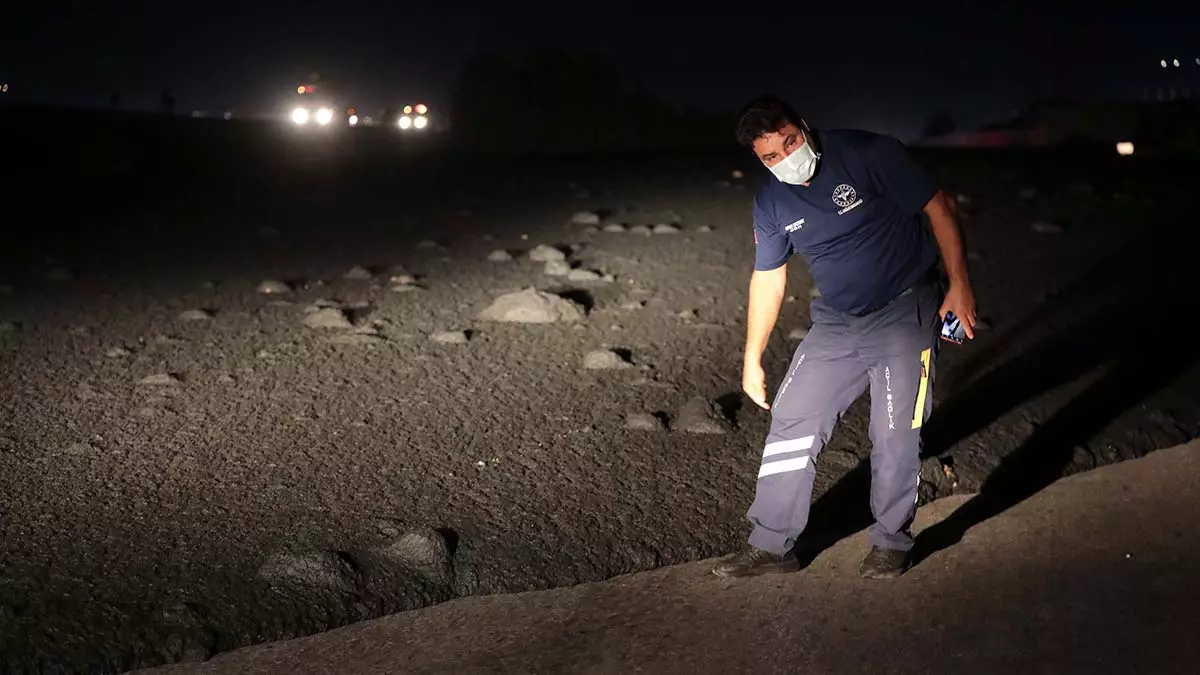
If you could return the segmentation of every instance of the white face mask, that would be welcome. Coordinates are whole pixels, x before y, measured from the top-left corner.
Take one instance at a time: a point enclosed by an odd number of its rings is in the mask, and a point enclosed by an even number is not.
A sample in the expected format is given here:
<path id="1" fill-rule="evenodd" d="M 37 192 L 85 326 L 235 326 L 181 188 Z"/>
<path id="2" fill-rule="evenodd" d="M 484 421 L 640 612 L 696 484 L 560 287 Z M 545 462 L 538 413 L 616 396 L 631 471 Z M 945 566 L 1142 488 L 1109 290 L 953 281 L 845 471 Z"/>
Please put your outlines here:
<path id="1" fill-rule="evenodd" d="M 807 182 L 811 179 L 815 172 L 817 160 L 820 156 L 813 148 L 811 142 L 805 133 L 801 131 L 805 143 L 775 165 L 769 168 L 773 175 L 782 182 L 790 184 L 799 185 Z"/>

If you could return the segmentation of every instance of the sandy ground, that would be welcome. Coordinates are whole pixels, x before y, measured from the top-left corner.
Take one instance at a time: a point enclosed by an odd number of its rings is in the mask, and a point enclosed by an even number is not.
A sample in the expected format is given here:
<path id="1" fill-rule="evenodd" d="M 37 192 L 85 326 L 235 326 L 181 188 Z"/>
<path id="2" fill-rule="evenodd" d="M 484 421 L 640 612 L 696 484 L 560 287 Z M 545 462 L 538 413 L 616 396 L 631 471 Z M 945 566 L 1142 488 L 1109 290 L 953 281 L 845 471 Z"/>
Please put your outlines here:
<path id="1" fill-rule="evenodd" d="M 798 574 L 725 581 L 710 575 L 711 560 L 566 589 L 462 599 L 309 637 L 236 651 L 209 661 L 138 672 L 166 675 L 208 675 L 310 673 L 708 673 L 791 672 L 816 673 L 1129 673 L 1191 673 L 1200 654 L 1192 609 L 1200 593 L 1194 570 L 1200 562 L 1200 543 L 1191 535 L 1200 520 L 1200 489 L 1193 478 L 1200 467 L 1200 444 L 1194 443 L 1064 479 L 1012 509 L 971 529 L 957 546 L 933 554 L 902 578 L 884 582 L 859 579 L 853 572 L 869 545 L 865 531 L 841 541 Z M 919 539 L 932 536 L 972 506 L 970 497 L 954 496 L 923 507 L 914 525 Z"/>
<path id="2" fill-rule="evenodd" d="M 398 168 L 312 161 L 258 173 L 231 169 L 229 179 L 122 203 L 105 219 L 48 205 L 45 226 L 4 253 L 0 313 L 0 666 L 12 672 L 106 672 L 211 656 L 243 645 L 297 636 L 461 596 L 552 588 L 706 558 L 740 548 L 767 417 L 738 396 L 746 280 L 752 261 L 748 184 L 762 175 L 744 155 L 570 161 L 492 160 L 479 164 L 417 157 Z M 1076 160 L 936 155 L 925 159 L 951 192 L 963 195 L 977 296 L 991 327 L 972 345 L 943 351 L 929 435 L 926 498 L 983 490 L 1012 506 L 1061 475 L 1135 457 L 1200 435 L 1200 372 L 1181 339 L 1161 338 L 1138 317 L 1187 316 L 1194 306 L 1180 265 L 1190 227 L 1168 208 L 1182 175 L 1171 169 Z M 866 400 L 854 405 L 822 456 L 813 529 L 814 552 L 865 524 Z M 538 325 L 491 323 L 477 317 L 500 294 L 533 286 L 579 299 L 587 311 L 583 321 Z M 780 329 L 767 355 L 768 377 L 777 380 L 797 343 L 787 333 L 806 324 L 811 283 L 797 263 Z M 614 276 L 612 282 L 576 282 L 549 276 L 526 253 L 541 244 L 565 248 L 574 264 Z M 694 397 L 718 404 L 726 433 L 689 433 L 678 414 Z M 571 215 L 599 209 L 606 223 L 681 225 L 675 234 L 592 233 Z M 303 323 L 314 303 L 342 310 L 349 328 L 313 328 Z M 621 349 L 630 368 L 584 369 L 585 353 Z M 626 429 L 628 413 L 659 414 L 666 430 Z M 408 273 L 423 290 L 394 292 L 392 277 Z M 441 331 L 469 331 L 463 345 L 431 340 Z M 255 292 L 269 278 L 289 284 L 284 295 Z M 343 279 L 354 265 L 369 268 L 370 279 Z M 1039 220 L 1062 226 L 1060 234 L 1033 231 Z M 494 249 L 510 250 L 514 261 L 488 261 Z M 181 320 L 187 310 L 204 310 L 209 319 Z"/>

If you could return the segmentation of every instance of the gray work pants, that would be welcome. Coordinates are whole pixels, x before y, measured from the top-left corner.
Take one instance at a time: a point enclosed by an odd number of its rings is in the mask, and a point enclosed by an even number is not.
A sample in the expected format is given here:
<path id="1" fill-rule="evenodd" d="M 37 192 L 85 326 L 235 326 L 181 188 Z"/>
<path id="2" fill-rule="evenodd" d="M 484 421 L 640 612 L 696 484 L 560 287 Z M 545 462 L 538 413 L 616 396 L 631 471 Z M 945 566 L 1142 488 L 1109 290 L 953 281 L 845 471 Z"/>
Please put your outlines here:
<path id="1" fill-rule="evenodd" d="M 937 280 L 916 285 L 871 314 L 856 316 L 834 310 L 817 298 L 811 304 L 812 328 L 797 350 L 771 407 L 772 418 L 756 486 L 756 496 L 747 514 L 753 526 L 749 544 L 780 555 L 791 549 L 808 521 L 817 458 L 843 412 L 870 386 L 871 490 L 870 503 L 875 522 L 868 531 L 872 544 L 887 549 L 910 550 L 914 542 L 908 528 L 915 513 L 920 463 L 921 429 L 931 410 L 935 360 L 941 324 L 937 311 L 943 298 L 943 286 Z"/>

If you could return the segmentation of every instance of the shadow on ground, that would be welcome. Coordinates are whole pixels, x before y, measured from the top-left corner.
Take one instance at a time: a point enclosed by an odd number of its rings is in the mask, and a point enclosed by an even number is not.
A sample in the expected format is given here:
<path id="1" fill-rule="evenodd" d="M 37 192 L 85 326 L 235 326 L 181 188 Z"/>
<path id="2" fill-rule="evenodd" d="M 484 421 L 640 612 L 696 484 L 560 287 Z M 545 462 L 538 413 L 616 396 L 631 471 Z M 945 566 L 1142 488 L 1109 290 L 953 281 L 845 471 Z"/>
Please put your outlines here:
<path id="1" fill-rule="evenodd" d="M 1123 248 L 1090 268 L 1070 286 L 1049 298 L 1008 332 L 997 336 L 991 346 L 957 367 L 960 381 L 983 372 L 960 387 L 931 415 L 923 439 L 923 458 L 944 454 L 957 443 L 1032 398 L 1098 370 L 1101 375 L 1045 421 L 985 479 L 978 493 L 946 520 L 920 534 L 914 553 L 915 563 L 959 541 L 969 528 L 1016 505 L 1065 475 L 1076 447 L 1085 444 L 1120 415 L 1187 371 L 1200 359 L 1184 325 L 1200 306 L 1200 299 L 1183 278 L 1187 265 L 1189 228 L 1167 218 L 1156 225 L 1148 226 Z M 870 477 L 869 462 L 863 462 L 814 503 L 809 529 L 796 545 L 804 565 L 839 540 L 870 525 L 872 517 L 867 508 Z"/>

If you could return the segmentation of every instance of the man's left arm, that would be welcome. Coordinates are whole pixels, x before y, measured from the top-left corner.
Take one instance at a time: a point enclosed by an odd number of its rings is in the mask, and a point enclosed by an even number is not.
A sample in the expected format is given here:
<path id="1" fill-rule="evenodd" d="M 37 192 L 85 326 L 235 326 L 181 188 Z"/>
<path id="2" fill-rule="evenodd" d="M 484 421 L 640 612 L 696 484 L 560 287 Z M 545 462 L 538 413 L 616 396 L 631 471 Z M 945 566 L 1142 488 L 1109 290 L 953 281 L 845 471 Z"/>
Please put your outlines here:
<path id="1" fill-rule="evenodd" d="M 974 338 L 974 328 L 977 319 L 973 293 L 968 276 L 963 243 L 957 220 L 957 208 L 954 200 L 938 188 L 932 177 L 917 164 L 898 140 L 888 136 L 880 136 L 872 147 L 872 170 L 873 176 L 906 213 L 924 212 L 928 217 L 951 284 L 938 313 L 943 319 L 948 309 L 961 319 L 968 337 Z"/>
<path id="2" fill-rule="evenodd" d="M 938 314 L 944 318 L 948 309 L 961 319 L 968 338 L 974 339 L 974 327 L 977 320 L 974 296 L 968 276 L 962 239 L 957 220 L 957 208 L 954 200 L 943 191 L 939 189 L 924 207 L 923 211 L 928 217 L 944 263 L 949 281 L 949 288 Z"/>

